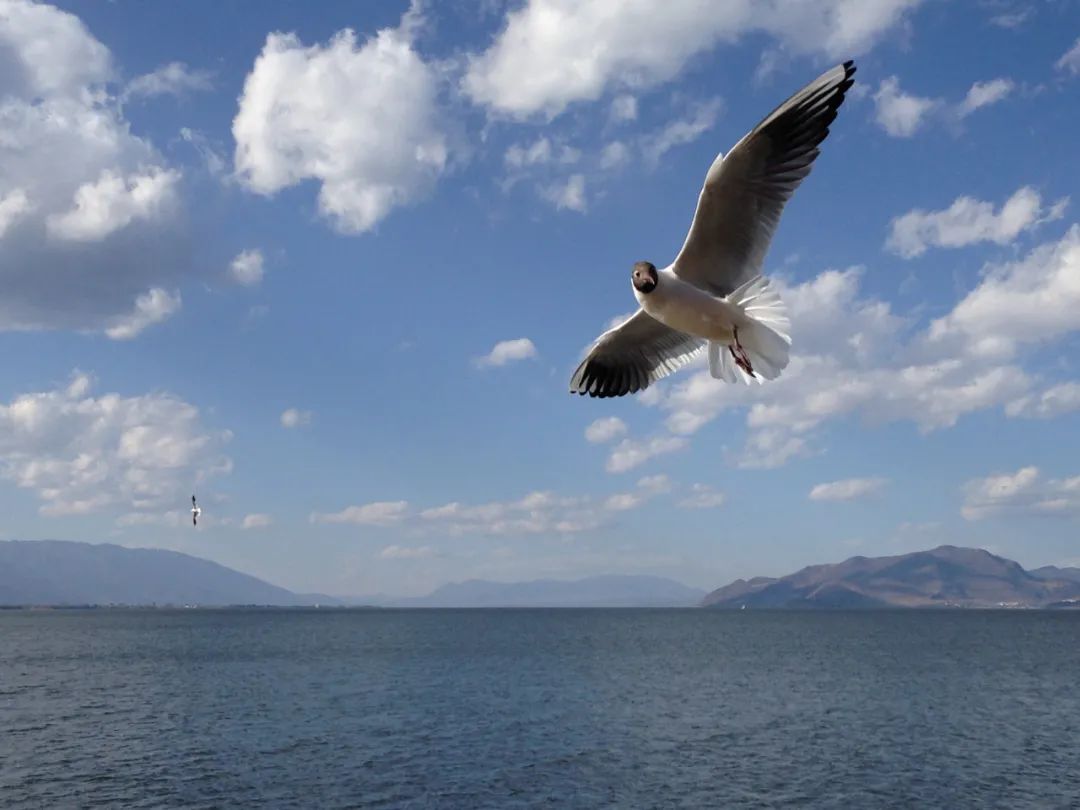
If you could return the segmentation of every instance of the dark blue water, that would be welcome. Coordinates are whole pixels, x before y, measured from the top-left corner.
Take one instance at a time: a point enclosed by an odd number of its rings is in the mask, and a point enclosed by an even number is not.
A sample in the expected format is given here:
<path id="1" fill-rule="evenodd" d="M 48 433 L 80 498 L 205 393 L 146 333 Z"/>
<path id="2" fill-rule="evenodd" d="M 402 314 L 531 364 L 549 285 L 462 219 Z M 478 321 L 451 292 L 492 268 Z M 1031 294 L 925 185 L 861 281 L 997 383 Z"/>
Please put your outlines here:
<path id="1" fill-rule="evenodd" d="M 1009 612 L 790 613 L 681 611 L 172 611 L 0 612 L 0 807 L 79 807 L 553 807 L 562 808 L 777 807 L 1080 808 L 1080 614 Z"/>

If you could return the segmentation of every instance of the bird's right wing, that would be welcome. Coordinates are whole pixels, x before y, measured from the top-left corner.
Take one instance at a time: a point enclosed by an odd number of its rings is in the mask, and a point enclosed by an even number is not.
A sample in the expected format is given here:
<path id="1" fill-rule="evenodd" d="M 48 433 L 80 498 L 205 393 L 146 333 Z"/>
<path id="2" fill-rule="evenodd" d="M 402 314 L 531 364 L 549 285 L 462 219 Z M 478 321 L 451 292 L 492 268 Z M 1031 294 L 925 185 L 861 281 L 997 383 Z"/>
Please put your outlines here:
<path id="1" fill-rule="evenodd" d="M 706 342 L 694 336 L 669 328 L 640 309 L 635 314 L 616 327 L 601 334 L 573 375 L 570 384 L 570 392 L 593 397 L 615 397 L 643 390 L 652 383 L 672 373 L 688 363 L 704 348 Z"/>

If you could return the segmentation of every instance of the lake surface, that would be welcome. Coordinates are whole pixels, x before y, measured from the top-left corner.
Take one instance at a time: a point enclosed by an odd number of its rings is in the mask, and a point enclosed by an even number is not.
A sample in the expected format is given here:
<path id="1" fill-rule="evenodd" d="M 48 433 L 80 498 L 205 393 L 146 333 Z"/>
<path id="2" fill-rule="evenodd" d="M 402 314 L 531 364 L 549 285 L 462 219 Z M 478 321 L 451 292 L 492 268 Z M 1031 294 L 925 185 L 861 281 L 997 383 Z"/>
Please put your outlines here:
<path id="1" fill-rule="evenodd" d="M 167 611 L 0 612 L 0 804 L 5 808 L 76 807 L 229 807 L 558 808 L 781 807 L 1080 808 L 1080 612 L 905 612 L 817 613 L 695 610 Z"/>

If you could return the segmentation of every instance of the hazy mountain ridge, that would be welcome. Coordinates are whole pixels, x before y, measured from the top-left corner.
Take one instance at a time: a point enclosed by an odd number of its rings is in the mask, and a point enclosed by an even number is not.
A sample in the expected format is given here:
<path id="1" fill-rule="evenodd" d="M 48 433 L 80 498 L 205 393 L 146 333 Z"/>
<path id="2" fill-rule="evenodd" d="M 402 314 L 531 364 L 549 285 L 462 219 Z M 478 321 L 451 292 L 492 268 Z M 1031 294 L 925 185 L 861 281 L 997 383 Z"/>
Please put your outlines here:
<path id="1" fill-rule="evenodd" d="M 0 606 L 131 605 L 189 605 L 212 606 L 241 605 L 284 606 L 487 607 L 694 606 L 706 592 L 667 579 L 647 576 L 598 576 L 575 581 L 545 580 L 511 583 L 477 580 L 448 584 L 423 597 L 347 597 L 295 593 L 205 559 L 173 551 L 65 541 L 0 541 Z"/>
<path id="2" fill-rule="evenodd" d="M 111 544 L 95 544 L 66 541 L 0 541 L 0 605 L 218 605 L 247 604 L 291 606 L 312 603 L 287 590 L 210 561 L 178 552 L 158 549 L 128 548 Z"/>
<path id="3" fill-rule="evenodd" d="M 388 600 L 387 605 L 417 607 L 687 607 L 696 605 L 706 592 L 663 577 L 640 575 L 608 575 L 589 577 L 573 581 L 546 579 L 505 583 L 474 579 L 442 586 L 425 597 Z"/>
<path id="4" fill-rule="evenodd" d="M 985 608 L 1006 606 L 1035 608 L 1066 604 L 1080 599 L 1080 579 L 1071 579 L 1067 573 L 1077 569 L 1057 569 L 1053 565 L 1027 572 L 1017 563 L 982 550 L 945 545 L 935 549 L 894 556 L 873 558 L 857 556 L 836 564 L 814 565 L 780 578 L 759 577 L 749 580 L 738 580 L 708 594 L 701 602 L 702 606 L 718 608 L 804 608 L 949 607 Z"/>

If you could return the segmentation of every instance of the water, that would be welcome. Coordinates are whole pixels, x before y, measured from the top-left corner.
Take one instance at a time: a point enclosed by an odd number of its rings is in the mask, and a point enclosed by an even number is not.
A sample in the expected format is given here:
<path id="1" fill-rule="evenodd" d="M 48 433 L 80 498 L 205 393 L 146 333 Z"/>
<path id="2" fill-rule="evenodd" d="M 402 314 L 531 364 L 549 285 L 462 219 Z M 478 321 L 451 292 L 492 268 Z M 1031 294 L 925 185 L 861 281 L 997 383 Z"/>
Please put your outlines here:
<path id="1" fill-rule="evenodd" d="M 927 807 L 1080 808 L 1080 613 L 988 612 L 798 613 L 604 610 L 267 612 L 239 611 L 0 612 L 0 807 L 389 807 L 414 808 Z"/>

